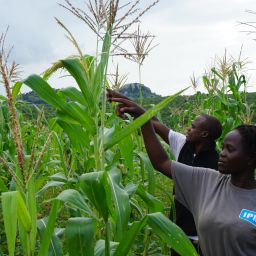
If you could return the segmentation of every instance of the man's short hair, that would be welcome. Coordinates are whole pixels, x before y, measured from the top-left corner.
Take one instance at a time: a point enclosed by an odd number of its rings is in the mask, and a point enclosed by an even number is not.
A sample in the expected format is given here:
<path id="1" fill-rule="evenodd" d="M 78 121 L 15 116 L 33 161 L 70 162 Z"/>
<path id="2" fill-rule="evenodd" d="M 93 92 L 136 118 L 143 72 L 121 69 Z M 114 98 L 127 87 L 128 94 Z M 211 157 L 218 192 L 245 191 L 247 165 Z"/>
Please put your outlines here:
<path id="1" fill-rule="evenodd" d="M 205 114 L 200 115 L 205 118 L 205 122 L 202 123 L 202 125 L 207 132 L 209 133 L 209 138 L 213 140 L 214 141 L 220 137 L 222 133 L 222 126 L 219 120 L 216 118 L 212 116 Z"/>

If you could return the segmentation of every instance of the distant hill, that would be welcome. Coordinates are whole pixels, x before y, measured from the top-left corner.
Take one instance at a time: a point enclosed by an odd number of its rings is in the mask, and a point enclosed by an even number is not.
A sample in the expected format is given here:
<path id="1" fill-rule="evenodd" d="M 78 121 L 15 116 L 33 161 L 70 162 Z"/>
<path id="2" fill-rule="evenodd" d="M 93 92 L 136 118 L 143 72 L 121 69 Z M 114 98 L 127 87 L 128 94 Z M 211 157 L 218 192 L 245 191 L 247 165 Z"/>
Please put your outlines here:
<path id="1" fill-rule="evenodd" d="M 131 98 L 135 99 L 140 97 L 140 84 L 138 83 L 130 83 L 121 87 L 119 91 L 126 96 L 130 98 Z M 141 87 L 142 97 L 145 98 L 152 98 L 159 97 L 163 98 L 161 96 L 157 94 L 152 92 L 149 88 L 142 84 L 141 83 Z"/>
<path id="2" fill-rule="evenodd" d="M 169 106 L 164 108 L 161 112 L 162 120 L 165 124 L 170 124 L 170 111 L 174 110 L 178 108 L 184 108 L 188 104 L 193 104 L 195 100 L 195 94 L 190 96 L 179 96 L 172 101 Z M 44 106 L 47 118 L 55 115 L 55 109 L 54 109 L 41 99 L 38 96 L 35 92 L 31 91 L 31 92 L 19 95 L 19 100 L 27 102 L 38 107 Z M 141 85 L 142 94 L 143 98 L 143 107 L 147 109 L 160 102 L 165 98 L 153 92 L 149 88 L 144 85 Z M 127 84 L 122 87 L 119 91 L 123 94 L 132 99 L 138 102 L 139 100 L 139 83 L 130 83 L 132 84 Z M 255 104 L 256 96 L 256 92 L 251 93 L 247 93 L 247 100 L 249 104 Z M 207 97 L 207 95 L 203 94 L 202 97 Z"/>

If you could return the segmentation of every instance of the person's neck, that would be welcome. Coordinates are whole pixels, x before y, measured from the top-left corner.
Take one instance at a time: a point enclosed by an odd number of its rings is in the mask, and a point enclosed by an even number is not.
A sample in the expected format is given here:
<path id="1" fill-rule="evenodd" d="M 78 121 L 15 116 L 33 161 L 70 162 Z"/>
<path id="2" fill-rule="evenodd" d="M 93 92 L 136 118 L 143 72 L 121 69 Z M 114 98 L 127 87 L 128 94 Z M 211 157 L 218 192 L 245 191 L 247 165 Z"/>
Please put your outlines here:
<path id="1" fill-rule="evenodd" d="M 236 186 L 240 188 L 249 189 L 256 189 L 256 181 L 254 177 L 254 172 L 252 171 L 250 172 L 244 172 L 243 175 L 239 175 L 233 174 L 231 176 L 231 183 Z"/>
<path id="2" fill-rule="evenodd" d="M 212 141 L 208 142 L 208 141 L 206 142 L 205 141 L 195 144 L 195 150 L 196 154 L 200 153 L 207 150 L 212 146 L 214 142 Z"/>

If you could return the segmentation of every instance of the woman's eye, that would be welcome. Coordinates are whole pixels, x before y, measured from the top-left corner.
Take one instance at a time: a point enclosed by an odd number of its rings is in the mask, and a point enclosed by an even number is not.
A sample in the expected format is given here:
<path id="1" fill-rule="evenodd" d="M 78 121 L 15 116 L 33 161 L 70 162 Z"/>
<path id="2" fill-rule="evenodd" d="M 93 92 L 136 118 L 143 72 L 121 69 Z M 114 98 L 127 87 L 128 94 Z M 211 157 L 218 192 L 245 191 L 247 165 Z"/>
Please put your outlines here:
<path id="1" fill-rule="evenodd" d="M 235 150 L 232 146 L 228 146 L 227 148 L 229 152 L 233 152 Z"/>

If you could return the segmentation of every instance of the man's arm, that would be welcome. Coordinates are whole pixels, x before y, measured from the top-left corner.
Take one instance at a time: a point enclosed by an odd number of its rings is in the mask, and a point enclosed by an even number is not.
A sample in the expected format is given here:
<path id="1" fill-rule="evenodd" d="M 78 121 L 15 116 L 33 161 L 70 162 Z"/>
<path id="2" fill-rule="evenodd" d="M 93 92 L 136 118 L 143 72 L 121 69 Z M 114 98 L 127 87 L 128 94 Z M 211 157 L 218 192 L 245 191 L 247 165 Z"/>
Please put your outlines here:
<path id="1" fill-rule="evenodd" d="M 169 144 L 169 139 L 168 137 L 170 129 L 162 123 L 155 117 L 154 116 L 151 120 L 151 122 L 153 126 L 156 133 L 168 144 Z"/>
<path id="2" fill-rule="evenodd" d="M 171 161 L 166 153 L 163 148 L 157 137 L 154 129 L 150 121 L 149 121 L 141 127 L 141 129 L 144 141 L 145 146 L 150 160 L 154 168 L 162 173 L 167 176 L 171 178 Z M 135 103 L 127 99 L 121 98 L 109 98 L 109 100 L 115 102 L 119 102 L 118 109 L 118 114 L 122 117 L 124 113 L 128 113 L 131 115 L 136 118 L 145 112 L 145 110 Z"/>

